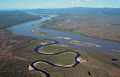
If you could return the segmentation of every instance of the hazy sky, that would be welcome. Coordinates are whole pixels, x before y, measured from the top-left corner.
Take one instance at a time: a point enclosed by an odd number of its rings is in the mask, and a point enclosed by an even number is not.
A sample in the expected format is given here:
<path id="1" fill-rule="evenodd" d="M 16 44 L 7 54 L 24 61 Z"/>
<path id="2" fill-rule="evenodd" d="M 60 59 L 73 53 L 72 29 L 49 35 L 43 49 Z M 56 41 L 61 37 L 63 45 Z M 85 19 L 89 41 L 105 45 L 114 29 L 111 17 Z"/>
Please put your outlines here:
<path id="1" fill-rule="evenodd" d="M 19 9 L 17 8 L 21 9 L 25 8 L 23 9 L 38 8 L 60 8 L 75 7 L 107 7 L 120 8 L 120 0 L 0 0 L 0 9 Z"/>

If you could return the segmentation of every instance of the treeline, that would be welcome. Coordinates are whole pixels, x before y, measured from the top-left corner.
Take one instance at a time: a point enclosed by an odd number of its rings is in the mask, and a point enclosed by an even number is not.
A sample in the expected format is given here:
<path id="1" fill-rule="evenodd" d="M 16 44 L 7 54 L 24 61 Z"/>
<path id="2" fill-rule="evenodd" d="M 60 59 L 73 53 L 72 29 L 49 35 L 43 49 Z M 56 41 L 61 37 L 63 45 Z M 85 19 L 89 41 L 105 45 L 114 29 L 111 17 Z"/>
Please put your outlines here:
<path id="1" fill-rule="evenodd" d="M 20 24 L 25 22 L 34 20 L 39 19 L 41 18 L 38 16 L 33 15 L 26 13 L 28 12 L 20 11 L 0 11 L 0 29 L 4 29 L 11 26 L 18 24 Z"/>

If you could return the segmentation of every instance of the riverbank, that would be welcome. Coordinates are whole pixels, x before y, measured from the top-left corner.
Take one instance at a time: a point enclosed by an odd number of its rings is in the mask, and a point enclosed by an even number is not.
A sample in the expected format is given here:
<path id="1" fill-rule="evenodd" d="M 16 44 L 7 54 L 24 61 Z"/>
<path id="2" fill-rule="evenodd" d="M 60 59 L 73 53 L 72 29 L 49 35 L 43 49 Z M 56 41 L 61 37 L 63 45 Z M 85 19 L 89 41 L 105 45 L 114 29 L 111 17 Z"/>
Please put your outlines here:
<path id="1" fill-rule="evenodd" d="M 81 46 L 94 47 L 103 47 L 101 46 L 96 44 L 84 42 L 73 40 L 69 42 L 69 43 L 74 45 Z"/>
<path id="2" fill-rule="evenodd" d="M 5 57 L 3 60 L 1 57 L 0 61 L 1 65 L 0 67 L 1 71 L 0 73 L 1 75 L 2 71 L 6 71 L 6 73 L 1 76 L 6 76 L 8 77 L 12 75 L 16 76 L 15 77 L 25 76 L 27 75 L 29 77 L 29 75 L 32 77 L 38 77 L 43 76 L 43 74 L 39 72 L 35 71 L 29 71 L 28 69 L 28 65 L 37 60 L 42 60 L 51 62 L 59 64 L 60 62 L 60 64 L 64 62 L 69 64 L 74 61 L 74 56 L 71 54 L 59 55 L 55 56 L 41 55 L 34 52 L 34 48 L 35 48 L 40 45 L 41 45 L 41 41 L 43 43 L 50 42 L 47 44 L 54 43 L 53 41 L 43 40 L 30 37 L 14 35 L 15 34 L 9 34 L 0 32 L 0 37 L 4 39 L 0 39 L 0 53 L 2 56 L 7 55 L 12 55 L 10 56 L 14 58 Z M 89 77 L 87 73 L 88 70 L 92 75 L 93 76 L 98 77 L 103 76 L 110 77 L 117 76 L 119 77 L 120 63 L 120 62 L 116 61 L 117 62 L 113 62 L 112 59 L 119 59 L 120 57 L 120 55 L 118 54 L 105 53 L 97 51 L 88 50 L 84 50 L 76 48 L 67 47 L 53 46 L 46 46 L 48 47 L 43 47 L 41 51 L 50 53 L 59 52 L 67 50 L 72 50 L 77 52 L 81 54 L 86 60 L 87 57 L 88 61 L 86 62 L 80 63 L 77 67 L 73 68 L 61 68 L 55 67 L 48 65 L 42 64 L 38 64 L 37 68 L 43 70 L 47 72 L 52 76 L 50 77 L 79 77 L 77 76 L 85 77 Z M 13 56 L 17 56 L 19 58 L 17 58 Z M 59 60 L 57 59 L 60 58 Z M 26 60 L 28 61 L 23 61 Z M 19 73 L 20 75 L 17 74 Z M 112 71 L 111 69 L 112 67 Z M 17 72 L 16 70 L 17 68 Z"/>
<path id="3" fill-rule="evenodd" d="M 60 31 L 71 33 L 84 36 L 90 38 L 103 41 L 108 41 L 116 43 L 120 43 L 120 41 L 107 39 L 100 38 L 93 36 L 87 35 L 83 33 L 73 32 L 69 31 L 59 30 Z"/>
<path id="4" fill-rule="evenodd" d="M 27 12 L 21 11 L 11 11 L 9 12 L 3 11 L 0 12 L 1 13 L 0 16 L 0 29 L 3 29 L 8 28 L 14 25 L 17 25 L 31 21 L 41 19 L 41 17 L 39 16 L 28 14 Z"/>
<path id="5" fill-rule="evenodd" d="M 45 36 L 50 36 L 53 35 L 48 33 L 35 30 L 31 30 L 32 33 L 36 35 Z"/>
<path id="6" fill-rule="evenodd" d="M 85 77 L 89 77 L 88 76 L 86 72 L 87 71 L 91 72 L 92 75 L 96 77 L 97 75 L 98 77 L 102 75 L 102 76 L 111 77 L 117 75 L 115 76 L 119 76 L 118 72 L 120 69 L 119 62 L 115 62 L 113 63 L 112 60 L 114 58 L 120 58 L 120 55 L 100 52 L 96 51 L 85 50 L 85 51 L 83 50 L 74 48 L 72 49 L 69 47 L 57 47 L 54 46 L 50 47 L 44 47 L 41 49 L 42 53 L 49 54 L 47 53 L 61 52 L 60 48 L 61 49 L 66 50 L 66 49 L 70 49 L 75 51 L 81 54 L 84 58 L 82 60 L 81 57 L 77 58 L 78 61 L 80 61 L 80 63 L 77 67 L 73 68 L 69 68 L 69 69 L 54 67 L 50 65 L 45 63 L 44 65 L 44 63 L 40 64 L 42 63 L 37 64 L 37 68 L 39 69 L 46 70 L 47 73 L 49 71 L 50 76 L 52 77 L 56 76 L 61 77 L 74 77 L 72 76 L 76 77 L 80 76 L 83 77 L 81 76 Z M 54 55 L 50 56 L 48 55 L 47 54 L 46 59 L 43 60 L 47 62 L 48 61 L 56 64 L 56 62 L 58 66 L 59 62 L 60 61 L 62 60 L 62 58 L 67 57 L 65 56 L 61 58 L 61 60 L 58 60 L 56 59 L 60 57 L 58 56 L 54 57 Z M 76 72 L 80 71 L 81 72 L 80 74 L 76 73 L 75 74 L 75 70 Z M 113 68 L 115 68 L 112 71 L 108 69 Z M 112 65 L 115 64 L 117 64 L 117 66 Z M 68 74 L 72 73 L 71 76 Z M 57 68 L 57 72 L 55 71 Z M 102 73 L 99 73 L 97 72 L 101 72 Z M 66 59 L 65 61 L 67 61 Z M 70 66 L 69 64 L 68 66 Z M 82 76 L 81 74 L 82 72 Z M 44 50 L 45 49 L 47 50 Z M 70 56 L 69 57 L 70 59 Z M 97 68 L 97 71 L 96 70 Z M 65 75 L 67 76 L 64 76 Z"/>
<path id="7" fill-rule="evenodd" d="M 72 15 L 62 15 L 55 17 L 48 21 L 46 21 L 42 23 L 40 28 L 50 29 L 57 30 L 61 31 L 75 34 L 80 35 L 86 36 L 92 38 L 105 41 L 109 41 L 113 42 L 120 43 L 119 35 L 120 36 L 118 33 L 120 32 L 119 28 L 120 30 L 120 26 L 108 26 L 109 22 L 108 24 L 109 21 L 111 22 L 109 23 L 120 23 L 117 20 L 120 20 L 119 19 L 119 17 L 116 17 L 116 19 L 113 18 L 113 19 L 109 18 L 111 17 L 105 18 L 99 18 L 99 15 L 98 17 L 97 15 L 95 20 L 94 17 L 90 16 Z M 90 19 L 92 20 L 87 20 Z M 112 20 L 113 20 L 113 21 L 112 21 L 109 20 Z M 115 21 L 114 20 L 116 20 L 116 21 L 116 22 Z"/>
<path id="8" fill-rule="evenodd" d="M 49 28 L 45 27 L 45 29 L 43 26 L 43 29 L 56 30 L 68 33 L 70 33 L 83 36 L 94 39 L 103 41 L 107 41 L 117 43 L 119 43 L 120 45 L 120 41 L 107 39 L 104 39 L 93 36 L 87 35 L 83 33 L 73 32 L 75 31 L 70 31 L 62 29 L 58 28 L 60 29 L 56 28 Z"/>
<path id="9" fill-rule="evenodd" d="M 51 77 L 79 77 L 77 76 L 84 77 L 89 77 L 88 72 L 88 71 L 90 72 L 92 76 L 97 77 L 104 76 L 108 77 L 119 76 L 119 71 L 120 66 L 119 62 L 116 62 L 110 61 L 114 58 L 119 58 L 119 56 L 117 57 L 113 56 L 116 54 L 112 55 L 108 55 L 110 54 L 106 53 L 90 50 L 84 50 L 76 48 L 67 47 L 45 46 L 46 47 L 41 50 L 48 50 L 45 52 L 52 52 L 50 53 L 56 52 L 60 53 L 62 51 L 66 51 L 66 50 L 70 51 L 74 51 L 78 53 L 84 57 L 88 59 L 88 62 L 78 64 L 76 67 L 72 68 L 61 68 L 50 65 L 45 65 L 44 63 L 39 65 L 38 65 L 37 69 L 43 70 L 44 71 L 50 74 Z M 51 62 L 57 64 L 61 64 L 65 65 L 72 64 L 72 62 L 76 60 L 75 56 L 73 54 L 57 55 L 52 55 L 38 54 L 39 52 L 36 51 L 36 50 L 37 49 L 41 47 L 40 45 L 45 45 L 49 43 L 44 42 L 46 43 L 42 42 L 45 40 L 33 40 L 30 42 L 30 46 L 24 46 L 25 49 L 22 48 L 18 49 L 19 50 L 13 53 L 18 55 L 17 56 L 23 57 L 28 59 L 28 62 L 24 64 L 19 64 L 23 69 L 23 67 L 28 70 L 28 65 L 37 61 Z M 24 27 L 23 25 L 18 28 L 15 28 L 13 29 L 21 32 L 25 26 L 26 30 L 31 31 L 27 29 L 29 29 L 30 25 L 24 24 Z M 36 74 L 36 72 L 33 77 L 38 77 L 40 76 L 39 74 L 41 73 Z M 29 36 L 31 36 L 33 35 L 28 33 Z M 52 41 L 52 43 L 56 44 L 58 43 L 56 43 Z M 34 74 L 32 73 L 34 72 L 30 71 L 28 72 Z M 13 61 L 13 66 L 15 65 Z M 111 71 L 111 68 L 115 68 L 113 69 Z M 28 26 L 26 29 L 26 25 Z M 57 32 L 53 32 L 56 33 L 57 35 Z M 97 42 L 94 40 L 93 40 L 93 41 Z M 34 49 L 35 51 L 37 52 L 34 52 Z M 27 37 L 27 32 L 26 35 Z M 23 34 L 18 34 L 21 35 Z M 48 29 L 47 31 L 49 31 Z M 79 37 L 78 39 L 80 39 Z M 85 41 L 87 41 L 86 39 Z"/>

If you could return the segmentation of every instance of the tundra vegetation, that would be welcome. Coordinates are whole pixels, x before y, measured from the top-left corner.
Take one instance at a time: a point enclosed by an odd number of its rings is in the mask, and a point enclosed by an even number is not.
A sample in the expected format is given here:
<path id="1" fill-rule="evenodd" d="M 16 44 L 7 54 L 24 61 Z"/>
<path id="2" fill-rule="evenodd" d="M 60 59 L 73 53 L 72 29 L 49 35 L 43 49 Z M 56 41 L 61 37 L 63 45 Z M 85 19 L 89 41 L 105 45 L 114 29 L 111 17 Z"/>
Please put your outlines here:
<path id="1" fill-rule="evenodd" d="M 80 8 L 79 7 L 77 8 L 61 9 L 54 9 L 51 11 L 48 12 L 58 14 L 58 16 L 42 23 L 40 27 L 43 28 L 58 30 L 67 32 L 72 33 L 79 34 L 77 35 L 82 35 L 94 38 L 103 40 L 107 40 L 116 42 L 120 42 L 120 21 L 119 23 L 120 17 L 120 12 L 118 7 L 118 9 L 110 8 Z M 34 9 L 34 11 L 39 13 L 39 11 L 35 11 Z"/>
<path id="2" fill-rule="evenodd" d="M 29 70 L 29 65 L 33 62 L 37 60 L 43 60 L 51 62 L 55 64 L 62 65 L 70 65 L 75 63 L 74 57 L 75 59 L 75 54 L 71 53 L 65 53 L 58 55 L 51 56 L 46 55 L 42 55 L 38 54 L 34 51 L 34 48 L 45 43 L 49 44 L 52 43 L 51 41 L 39 39 L 32 37 L 23 36 L 12 34 L 7 28 L 13 25 L 22 23 L 28 21 L 30 16 L 30 20 L 38 19 L 40 19 L 35 16 L 28 15 L 23 15 L 26 13 L 19 13 L 19 14 L 15 12 L 15 14 L 10 12 L 6 14 L 6 12 L 5 11 L 5 15 L 0 15 L 1 18 L 0 19 L 3 18 L 4 20 L 0 20 L 0 28 L 1 26 L 0 33 L 0 77 L 45 77 L 45 75 L 44 74 L 34 70 Z M 86 60 L 84 59 L 88 59 L 88 61 L 84 62 L 82 62 L 74 68 L 61 68 L 50 66 L 49 64 L 41 63 L 37 63 L 36 65 L 38 68 L 47 72 L 52 76 L 50 77 L 90 77 L 89 75 L 90 73 L 92 77 L 120 77 L 120 62 L 118 61 L 112 61 L 112 59 L 120 59 L 120 54 L 105 53 L 97 51 L 91 50 L 83 50 L 78 48 L 64 47 L 63 47 L 59 45 L 52 45 L 54 46 L 49 46 L 43 47 L 40 49 L 39 50 L 43 52 L 52 53 L 54 53 L 64 51 L 75 51 L 81 54 L 82 55 L 81 59 Z M 87 16 L 88 15 L 72 15 L 68 14 L 68 15 L 63 14 L 59 14 L 62 15 L 57 17 L 49 21 L 44 22 L 44 23 L 42 27 L 43 28 L 55 29 L 80 34 L 82 33 L 81 30 L 86 30 L 90 27 L 90 33 L 98 28 L 100 28 L 96 31 L 103 30 L 100 32 L 104 33 L 104 31 L 107 31 L 112 32 L 113 29 L 113 35 L 119 29 L 119 26 L 111 26 L 108 28 L 112 30 L 111 31 L 106 29 L 109 27 L 105 25 L 104 29 L 100 24 L 97 26 L 95 26 L 98 22 L 99 24 L 98 19 L 99 20 L 103 21 L 102 18 L 98 18 L 101 16 L 94 16 L 95 18 Z M 114 36 L 114 38 L 111 34 L 110 38 L 105 38 L 107 39 L 115 41 L 119 41 L 119 39 L 117 39 L 117 35 Z M 117 16 L 113 16 L 110 20 L 109 22 L 110 22 L 109 24 L 113 24 L 114 17 L 115 18 L 117 18 Z M 103 19 L 107 21 L 105 21 L 103 22 L 108 22 L 106 19 L 108 18 L 108 21 L 110 17 L 108 15 L 107 18 L 106 17 Z M 116 20 L 114 23 L 119 23 L 117 19 Z M 92 27 L 91 21 L 95 24 Z M 105 23 L 101 23 L 102 26 L 103 25 Z M 91 26 L 87 25 L 88 24 L 91 24 Z M 48 24 L 50 25 L 48 28 Z M 81 21 L 82 23 L 82 24 L 80 23 Z M 85 23 L 87 23 L 86 26 Z M 46 25 L 46 26 L 44 25 L 45 23 Z M 93 19 L 95 20 L 91 20 L 92 19 Z M 62 25 L 57 25 L 60 24 Z M 79 27 L 80 25 L 80 29 Z"/>

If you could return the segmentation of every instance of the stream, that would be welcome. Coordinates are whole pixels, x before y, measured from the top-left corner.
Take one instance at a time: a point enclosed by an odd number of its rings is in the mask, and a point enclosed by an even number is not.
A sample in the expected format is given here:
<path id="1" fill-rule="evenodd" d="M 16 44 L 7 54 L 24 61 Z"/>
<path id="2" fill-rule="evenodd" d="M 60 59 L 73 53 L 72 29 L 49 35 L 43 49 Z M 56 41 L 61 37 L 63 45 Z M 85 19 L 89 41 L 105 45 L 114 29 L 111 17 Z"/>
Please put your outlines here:
<path id="1" fill-rule="evenodd" d="M 37 25 L 47 20 L 50 20 L 52 18 L 57 16 L 58 15 L 53 15 L 43 16 L 39 14 L 36 15 L 43 17 L 42 18 L 38 20 L 32 21 L 17 25 L 15 25 L 12 27 L 11 27 L 13 34 L 21 35 L 25 36 L 29 36 L 44 39 L 42 40 L 47 40 L 54 41 L 54 43 L 50 44 L 42 45 L 38 46 L 33 50 L 37 53 L 41 55 L 57 55 L 68 52 L 71 52 L 76 54 L 75 60 L 75 64 L 71 66 L 66 67 L 64 66 L 55 65 L 54 63 L 51 63 L 47 61 L 41 60 L 33 61 L 35 62 L 31 63 L 31 67 L 35 69 L 33 70 L 39 71 L 45 74 L 47 76 L 45 77 L 50 77 L 50 74 L 43 70 L 37 68 L 34 64 L 38 62 L 43 62 L 55 67 L 66 68 L 70 68 L 74 67 L 80 63 L 81 62 L 77 61 L 77 59 L 80 55 L 81 56 L 78 52 L 72 51 L 62 51 L 58 53 L 48 54 L 39 52 L 39 48 L 44 47 L 42 46 L 47 46 L 60 43 L 60 44 L 64 44 L 70 47 L 81 48 L 81 49 L 92 50 L 96 50 L 101 52 L 112 53 L 120 54 L 120 52 L 114 52 L 113 50 L 119 51 L 120 49 L 120 44 L 118 43 L 116 43 L 108 41 L 104 41 L 98 40 L 91 38 L 85 36 L 79 35 L 68 33 L 63 32 L 55 30 L 44 29 L 32 26 L 32 24 Z M 102 46 L 102 47 L 83 46 L 79 46 L 72 44 L 68 43 L 73 40 L 74 40 L 84 42 L 90 43 Z M 49 36 L 36 35 L 31 32 L 31 30 L 34 30 L 44 32 L 51 34 L 53 35 Z M 52 38 L 54 37 L 66 37 L 73 38 L 68 40 L 62 39 Z"/>

